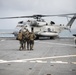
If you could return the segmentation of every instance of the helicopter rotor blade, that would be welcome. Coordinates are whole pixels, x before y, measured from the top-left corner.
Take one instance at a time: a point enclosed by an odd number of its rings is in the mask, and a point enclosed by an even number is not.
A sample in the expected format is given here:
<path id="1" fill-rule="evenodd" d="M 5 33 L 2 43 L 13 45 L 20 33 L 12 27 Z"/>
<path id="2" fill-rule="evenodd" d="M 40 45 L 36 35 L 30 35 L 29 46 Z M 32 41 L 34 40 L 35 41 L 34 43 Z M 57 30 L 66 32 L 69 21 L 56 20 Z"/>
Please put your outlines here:
<path id="1" fill-rule="evenodd" d="M 68 14 L 63 14 L 51 15 L 38 15 L 26 16 L 22 16 L 10 17 L 4 17 L 0 18 L 1 19 L 9 19 L 22 18 L 36 18 L 37 19 L 43 17 L 51 17 L 55 16 L 62 17 L 66 17 L 68 15 L 76 15 L 76 13 L 72 13 Z"/>
<path id="2" fill-rule="evenodd" d="M 34 16 L 18 16 L 14 17 L 4 17 L 0 18 L 1 19 L 10 19 L 21 18 L 32 18 Z"/>
<path id="3" fill-rule="evenodd" d="M 42 17 L 53 16 L 63 16 L 72 15 L 76 15 L 76 13 L 71 13 L 67 14 L 63 14 L 51 15 L 42 15 Z"/>

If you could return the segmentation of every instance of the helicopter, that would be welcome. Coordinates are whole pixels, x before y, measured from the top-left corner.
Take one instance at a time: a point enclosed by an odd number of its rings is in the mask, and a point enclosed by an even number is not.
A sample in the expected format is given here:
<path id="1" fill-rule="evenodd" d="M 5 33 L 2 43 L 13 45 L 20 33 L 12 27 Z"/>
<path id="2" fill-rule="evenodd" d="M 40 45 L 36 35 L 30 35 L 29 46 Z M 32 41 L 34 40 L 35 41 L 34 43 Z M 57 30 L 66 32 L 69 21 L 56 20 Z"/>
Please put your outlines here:
<path id="1" fill-rule="evenodd" d="M 76 18 L 76 13 L 72 13 L 70 14 L 66 14 L 52 15 L 38 15 L 40 14 L 36 15 L 28 16 L 24 16 L 10 17 L 6 17 L 0 18 L 1 19 L 7 19 L 20 18 L 34 18 L 34 20 L 28 20 L 24 22 L 25 21 L 19 21 L 16 27 L 16 28 L 20 28 L 19 29 L 18 31 L 15 31 L 11 34 L 15 34 L 14 35 L 16 38 L 17 40 L 19 31 L 20 30 L 28 29 L 30 32 L 34 32 L 36 36 L 36 39 L 39 39 L 39 37 L 50 37 L 50 39 L 53 38 L 58 37 L 59 33 L 63 30 L 65 29 L 66 30 L 70 30 L 71 27 L 73 23 Z M 68 22 L 66 26 L 62 25 L 64 24 L 56 25 L 55 22 L 51 21 L 49 22 L 51 23 L 46 22 L 43 18 L 42 20 L 42 17 L 48 17 L 57 16 L 62 17 L 66 17 L 68 15 L 75 15 L 72 17 L 68 17 L 71 18 L 69 22 Z"/>

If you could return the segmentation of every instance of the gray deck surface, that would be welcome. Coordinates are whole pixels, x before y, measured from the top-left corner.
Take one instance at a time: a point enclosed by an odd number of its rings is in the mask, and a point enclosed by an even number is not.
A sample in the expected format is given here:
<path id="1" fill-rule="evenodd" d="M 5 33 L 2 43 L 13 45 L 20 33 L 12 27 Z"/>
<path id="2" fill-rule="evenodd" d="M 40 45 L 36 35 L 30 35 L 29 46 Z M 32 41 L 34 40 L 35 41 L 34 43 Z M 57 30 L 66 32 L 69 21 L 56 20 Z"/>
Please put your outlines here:
<path id="1" fill-rule="evenodd" d="M 17 50 L 19 49 L 19 41 L 17 40 L 12 39 L 0 38 L 0 75 L 76 75 L 76 50 L 75 46 L 74 41 L 73 39 L 59 39 L 51 40 L 47 39 L 35 40 L 34 50 L 28 51 L 29 50 L 25 51 L 21 51 Z"/>

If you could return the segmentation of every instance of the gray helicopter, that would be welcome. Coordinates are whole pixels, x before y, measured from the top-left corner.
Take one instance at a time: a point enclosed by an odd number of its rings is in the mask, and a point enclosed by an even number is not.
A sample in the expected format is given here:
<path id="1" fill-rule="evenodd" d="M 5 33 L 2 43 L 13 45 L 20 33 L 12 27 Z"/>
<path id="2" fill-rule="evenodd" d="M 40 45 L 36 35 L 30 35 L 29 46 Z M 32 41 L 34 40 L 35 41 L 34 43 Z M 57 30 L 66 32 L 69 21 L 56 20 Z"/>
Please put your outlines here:
<path id="1" fill-rule="evenodd" d="M 19 23 L 17 24 L 16 28 L 20 28 L 19 29 L 18 31 L 15 31 L 11 34 L 15 34 L 14 35 L 16 38 L 16 40 L 19 32 L 19 30 L 21 30 L 28 29 L 31 33 L 31 31 L 35 33 L 36 37 L 36 39 L 39 39 L 39 37 L 48 37 L 53 38 L 58 37 L 59 33 L 63 30 L 70 30 L 71 27 L 73 23 L 76 18 L 76 13 L 72 13 L 70 14 L 66 14 L 52 15 L 38 15 L 28 16 L 24 16 L 10 17 L 6 17 L 0 18 L 1 19 L 7 19 L 20 18 L 34 18 L 34 20 L 28 20 L 24 22 L 24 21 L 17 22 Z M 57 16 L 62 17 L 66 17 L 68 15 L 73 15 L 73 17 L 68 17 L 71 18 L 69 22 L 65 25 L 59 24 L 61 25 L 56 25 L 55 22 L 51 21 L 50 23 L 46 22 L 43 18 L 42 20 L 42 17 L 50 17 Z"/>

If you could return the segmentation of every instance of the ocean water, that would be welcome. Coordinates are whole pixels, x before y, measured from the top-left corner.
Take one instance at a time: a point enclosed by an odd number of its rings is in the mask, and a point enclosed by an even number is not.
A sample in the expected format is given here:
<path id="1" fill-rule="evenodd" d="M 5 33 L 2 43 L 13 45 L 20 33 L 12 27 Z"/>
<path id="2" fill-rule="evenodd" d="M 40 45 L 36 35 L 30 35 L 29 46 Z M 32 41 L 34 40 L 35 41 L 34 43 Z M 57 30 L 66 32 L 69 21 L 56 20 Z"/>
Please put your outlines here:
<path id="1" fill-rule="evenodd" d="M 68 30 L 64 30 L 58 35 L 61 37 L 73 37 L 73 34 L 76 34 L 76 30 L 74 29 L 70 31 Z"/>
<path id="2" fill-rule="evenodd" d="M 14 31 L 14 29 L 0 29 L 0 37 L 14 37 L 14 35 L 12 34 Z"/>

